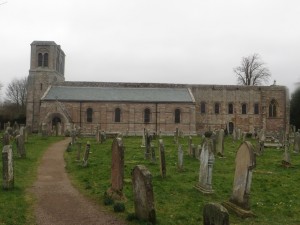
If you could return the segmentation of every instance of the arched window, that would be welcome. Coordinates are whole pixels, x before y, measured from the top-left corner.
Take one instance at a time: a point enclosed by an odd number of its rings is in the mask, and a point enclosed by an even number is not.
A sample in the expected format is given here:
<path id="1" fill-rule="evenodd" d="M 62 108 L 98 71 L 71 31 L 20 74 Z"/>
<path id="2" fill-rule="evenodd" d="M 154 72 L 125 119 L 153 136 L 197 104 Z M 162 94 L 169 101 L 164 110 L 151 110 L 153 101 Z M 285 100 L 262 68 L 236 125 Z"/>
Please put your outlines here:
<path id="1" fill-rule="evenodd" d="M 116 108 L 115 111 L 115 122 L 120 122 L 121 120 L 121 109 L 120 108 Z"/>
<path id="2" fill-rule="evenodd" d="M 277 103 L 275 99 L 272 99 L 269 106 L 269 117 L 276 117 L 277 115 Z"/>
<path id="3" fill-rule="evenodd" d="M 259 114 L 259 105 L 260 104 L 256 103 L 254 105 L 254 114 Z"/>
<path id="4" fill-rule="evenodd" d="M 48 67 L 48 53 L 45 53 L 44 56 L 43 61 L 43 65 L 44 67 Z"/>
<path id="5" fill-rule="evenodd" d="M 93 118 L 93 109 L 92 108 L 88 108 L 86 112 L 87 118 L 87 122 L 92 122 Z"/>
<path id="6" fill-rule="evenodd" d="M 220 104 L 219 103 L 215 103 L 215 114 L 219 114 L 220 112 Z"/>
<path id="7" fill-rule="evenodd" d="M 38 66 L 41 67 L 43 66 L 43 57 L 42 53 L 39 53 L 38 56 Z"/>
<path id="8" fill-rule="evenodd" d="M 246 103 L 243 103 L 242 106 L 242 114 L 247 114 L 247 107 Z"/>
<path id="9" fill-rule="evenodd" d="M 201 102 L 200 105 L 200 110 L 201 114 L 205 114 L 206 112 L 206 106 L 205 102 Z"/>
<path id="10" fill-rule="evenodd" d="M 150 109 L 148 108 L 147 107 L 144 111 L 144 123 L 150 123 Z"/>
<path id="11" fill-rule="evenodd" d="M 38 56 L 38 67 L 48 67 L 48 53 L 44 53 L 43 55 L 43 53 L 39 53 Z"/>
<path id="12" fill-rule="evenodd" d="M 233 114 L 233 105 L 234 104 L 230 103 L 228 105 L 228 114 Z"/>
<path id="13" fill-rule="evenodd" d="M 180 123 L 181 117 L 180 119 L 181 115 L 180 109 L 175 109 L 175 123 Z"/>

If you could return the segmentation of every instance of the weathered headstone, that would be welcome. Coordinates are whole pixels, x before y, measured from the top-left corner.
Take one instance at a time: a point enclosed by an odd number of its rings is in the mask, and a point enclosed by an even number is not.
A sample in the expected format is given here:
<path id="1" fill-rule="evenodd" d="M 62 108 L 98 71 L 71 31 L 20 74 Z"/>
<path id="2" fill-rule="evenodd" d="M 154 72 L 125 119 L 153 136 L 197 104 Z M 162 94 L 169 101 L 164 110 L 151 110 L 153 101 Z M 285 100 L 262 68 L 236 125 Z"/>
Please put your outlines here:
<path id="1" fill-rule="evenodd" d="M 288 141 L 286 141 L 285 146 L 285 150 L 283 156 L 282 162 L 282 166 L 287 168 L 292 166 L 291 163 L 291 161 L 289 149 L 289 145 Z"/>
<path id="2" fill-rule="evenodd" d="M 3 173 L 3 189 L 8 190 L 13 189 L 14 185 L 14 179 L 13 160 L 13 155 L 12 146 L 10 145 L 5 145 L 3 148 L 2 155 Z"/>
<path id="3" fill-rule="evenodd" d="M 202 146 L 202 150 L 200 156 L 200 164 L 199 177 L 199 181 L 195 186 L 195 188 L 203 193 L 208 194 L 210 194 L 214 192 L 212 188 L 212 173 L 214 161 L 215 160 L 213 152 L 213 145 L 212 140 L 210 137 L 206 137 L 204 141 Z"/>
<path id="4" fill-rule="evenodd" d="M 201 149 L 201 145 L 198 145 L 196 149 L 195 156 L 199 161 L 200 159 Z"/>
<path id="5" fill-rule="evenodd" d="M 20 134 L 21 135 L 17 135 L 16 138 L 16 143 L 18 155 L 22 158 L 26 158 L 26 153 L 24 140 L 24 136 Z"/>
<path id="6" fill-rule="evenodd" d="M 42 133 L 42 137 L 47 137 L 48 136 L 47 125 L 46 123 L 42 123 L 42 127 L 40 128 L 42 128 L 41 133 Z"/>
<path id="7" fill-rule="evenodd" d="M 294 141 L 294 151 L 295 153 L 299 153 L 300 147 L 300 133 L 299 132 L 295 132 Z"/>
<path id="8" fill-rule="evenodd" d="M 10 143 L 10 136 L 8 132 L 5 132 L 3 135 L 3 137 L 2 142 L 3 146 L 11 144 Z"/>
<path id="9" fill-rule="evenodd" d="M 178 167 L 179 171 L 182 171 L 183 169 L 183 157 L 184 153 L 183 155 L 182 145 L 180 143 L 178 146 Z"/>
<path id="10" fill-rule="evenodd" d="M 258 149 L 257 153 L 258 155 L 262 155 L 264 153 L 264 149 L 265 143 L 266 138 L 264 129 L 260 130 L 260 131 L 258 135 Z"/>
<path id="11" fill-rule="evenodd" d="M 204 205 L 203 212 L 203 225 L 229 225 L 229 214 L 226 208 L 221 205 L 222 204 L 214 203 L 206 203 L 208 204 Z"/>
<path id="12" fill-rule="evenodd" d="M 19 131 L 19 125 L 17 121 L 16 120 L 13 126 L 13 130 L 14 132 Z"/>
<path id="13" fill-rule="evenodd" d="M 234 128 L 232 132 L 232 138 L 234 142 L 237 140 L 237 132 L 235 128 Z"/>
<path id="14" fill-rule="evenodd" d="M 90 142 L 88 141 L 86 145 L 85 153 L 84 153 L 82 165 L 83 167 L 87 167 L 88 166 L 88 162 L 90 151 Z"/>
<path id="15" fill-rule="evenodd" d="M 133 189 L 134 201 L 135 215 L 138 219 L 148 221 L 155 225 L 156 222 L 156 214 L 154 204 L 154 197 L 152 183 L 152 176 L 150 172 L 145 166 L 141 165 L 136 165 L 132 172 L 132 179 Z"/>
<path id="16" fill-rule="evenodd" d="M 216 136 L 216 152 L 218 156 L 223 157 L 224 155 L 224 131 L 225 130 L 221 129 L 217 131 Z"/>
<path id="17" fill-rule="evenodd" d="M 145 156 L 145 159 L 149 160 L 151 155 L 151 142 L 152 138 L 151 135 L 149 135 L 148 131 L 146 131 L 145 136 L 146 140 L 145 153 L 144 152 Z"/>
<path id="18" fill-rule="evenodd" d="M 164 144 L 162 139 L 160 139 L 159 142 L 159 147 L 160 163 L 160 171 L 162 178 L 165 178 L 166 176 L 166 166 L 165 155 Z"/>
<path id="19" fill-rule="evenodd" d="M 156 161 L 155 148 L 155 147 L 151 142 L 151 159 L 154 164 Z"/>
<path id="20" fill-rule="evenodd" d="M 142 138 L 142 142 L 141 147 L 145 147 L 146 145 L 146 130 L 144 127 Z"/>
<path id="21" fill-rule="evenodd" d="M 254 149 L 251 143 L 246 141 L 241 144 L 237 152 L 235 161 L 236 165 L 235 172 L 233 187 L 233 192 L 229 201 L 222 203 L 226 208 L 235 212 L 239 216 L 243 218 L 250 217 L 254 215 L 250 210 L 250 191 L 252 179 L 252 171 L 256 165 L 255 155 L 254 153 Z"/>
<path id="22" fill-rule="evenodd" d="M 74 145 L 76 141 L 76 131 L 77 130 L 73 129 L 71 131 L 71 144 Z"/>
<path id="23" fill-rule="evenodd" d="M 189 136 L 188 143 L 189 155 L 192 156 L 193 155 L 192 150 L 192 138 L 193 137 Z"/>
<path id="24" fill-rule="evenodd" d="M 123 143 L 121 138 L 115 138 L 112 144 L 112 154 L 111 175 L 111 186 L 106 193 L 114 199 L 119 200 L 125 199 L 125 197 L 123 193 L 124 173 L 124 150 Z"/>

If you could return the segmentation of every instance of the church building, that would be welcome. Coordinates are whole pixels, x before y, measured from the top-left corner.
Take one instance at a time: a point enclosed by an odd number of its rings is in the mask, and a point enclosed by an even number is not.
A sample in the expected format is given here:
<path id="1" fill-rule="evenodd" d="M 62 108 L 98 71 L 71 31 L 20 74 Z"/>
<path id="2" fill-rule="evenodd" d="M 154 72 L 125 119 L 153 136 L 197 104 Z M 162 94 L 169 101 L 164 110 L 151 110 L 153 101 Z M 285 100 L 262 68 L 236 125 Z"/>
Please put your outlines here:
<path id="1" fill-rule="evenodd" d="M 141 135 L 145 127 L 151 132 L 161 133 L 167 135 L 173 134 L 177 127 L 185 134 L 193 135 L 220 128 L 227 129 L 230 133 L 235 127 L 247 132 L 252 132 L 256 129 L 264 129 L 268 131 L 288 130 L 289 124 L 289 95 L 286 87 L 277 85 L 267 86 L 208 85 L 194 84 L 139 83 L 95 82 L 77 81 L 79 82 L 66 81 L 64 76 L 65 54 L 59 45 L 52 41 L 34 41 L 31 45 L 31 52 L 30 67 L 28 79 L 27 107 L 26 112 L 26 124 L 33 132 L 37 132 L 42 124 L 47 127 L 49 132 L 53 131 L 57 124 L 61 125 L 63 132 L 70 131 L 74 126 L 79 127 L 84 131 L 93 133 L 97 127 L 107 132 L 121 132 L 130 135 Z"/>

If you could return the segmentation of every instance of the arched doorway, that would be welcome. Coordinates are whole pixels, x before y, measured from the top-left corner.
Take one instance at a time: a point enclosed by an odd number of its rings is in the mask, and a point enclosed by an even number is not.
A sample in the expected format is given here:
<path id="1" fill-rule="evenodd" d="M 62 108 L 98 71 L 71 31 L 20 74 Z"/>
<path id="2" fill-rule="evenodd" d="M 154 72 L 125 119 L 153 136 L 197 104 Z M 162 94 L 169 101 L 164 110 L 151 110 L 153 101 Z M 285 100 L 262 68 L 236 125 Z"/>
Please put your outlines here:
<path id="1" fill-rule="evenodd" d="M 59 123 L 61 123 L 61 119 L 59 117 L 55 116 L 52 120 L 52 127 L 54 127 Z"/>

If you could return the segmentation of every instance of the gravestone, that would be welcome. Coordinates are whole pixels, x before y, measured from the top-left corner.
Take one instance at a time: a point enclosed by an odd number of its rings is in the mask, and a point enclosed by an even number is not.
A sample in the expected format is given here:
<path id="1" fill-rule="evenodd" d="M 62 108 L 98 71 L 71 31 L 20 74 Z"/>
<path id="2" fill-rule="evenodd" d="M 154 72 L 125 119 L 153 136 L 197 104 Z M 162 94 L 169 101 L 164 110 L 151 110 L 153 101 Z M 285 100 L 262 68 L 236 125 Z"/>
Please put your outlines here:
<path id="1" fill-rule="evenodd" d="M 183 153 L 182 146 L 180 143 L 178 146 L 178 170 L 181 171 L 183 170 Z"/>
<path id="2" fill-rule="evenodd" d="M 234 128 L 232 132 L 232 138 L 234 142 L 237 140 L 237 132 L 235 128 Z"/>
<path id="3" fill-rule="evenodd" d="M 179 130 L 177 127 L 176 130 L 174 132 L 174 143 L 177 144 L 178 144 L 179 138 Z"/>
<path id="4" fill-rule="evenodd" d="M 71 144 L 74 145 L 76 141 L 76 131 L 77 130 L 73 129 L 71 131 Z"/>
<path id="5" fill-rule="evenodd" d="M 156 161 L 155 148 L 155 147 L 151 142 L 151 157 L 152 163 L 155 163 Z"/>
<path id="6" fill-rule="evenodd" d="M 212 188 L 212 173 L 214 161 L 215 160 L 213 152 L 213 145 L 212 140 L 210 137 L 206 137 L 203 142 L 202 149 L 200 156 L 200 164 L 199 177 L 199 181 L 195 186 L 195 188 L 205 194 L 210 194 L 214 192 Z"/>
<path id="7" fill-rule="evenodd" d="M 190 135 L 188 141 L 189 155 L 192 156 L 193 155 L 192 150 L 192 138 Z"/>
<path id="8" fill-rule="evenodd" d="M 107 190 L 107 194 L 111 197 L 116 200 L 120 200 L 125 199 L 125 197 L 123 193 L 124 173 L 124 150 L 123 143 L 121 138 L 115 138 L 112 144 L 112 153 L 111 174 L 111 187 Z"/>
<path id="9" fill-rule="evenodd" d="M 86 145 L 85 153 L 84 153 L 82 165 L 83 167 L 87 167 L 88 165 L 88 160 L 90 152 L 90 142 L 88 141 Z"/>
<path id="10" fill-rule="evenodd" d="M 19 127 L 20 128 L 18 123 L 16 120 L 13 126 L 13 132 L 15 132 L 19 131 Z"/>
<path id="11" fill-rule="evenodd" d="M 251 143 L 245 140 L 240 146 L 237 152 L 235 161 L 236 165 L 233 186 L 233 192 L 229 201 L 222 203 L 228 210 L 232 210 L 234 212 L 239 216 L 243 218 L 248 217 L 255 216 L 250 210 L 250 191 L 252 179 L 252 171 L 256 165 L 255 155 L 254 153 L 254 149 Z"/>
<path id="12" fill-rule="evenodd" d="M 201 145 L 197 145 L 196 152 L 195 151 L 195 156 L 199 161 L 200 159 L 201 149 Z"/>
<path id="13" fill-rule="evenodd" d="M 295 132 L 294 141 L 294 151 L 295 153 L 299 153 L 300 145 L 300 133 L 299 132 Z"/>
<path id="14" fill-rule="evenodd" d="M 291 161 L 289 149 L 289 145 L 288 141 L 286 141 L 285 146 L 285 150 L 283 156 L 282 162 L 282 166 L 287 168 L 292 166 L 291 163 Z"/>
<path id="15" fill-rule="evenodd" d="M 16 143 L 18 155 L 22 158 L 26 158 L 26 153 L 24 140 L 24 136 L 20 134 L 21 135 L 17 135 L 16 138 Z"/>
<path id="16" fill-rule="evenodd" d="M 150 135 L 149 134 L 147 130 L 146 129 L 145 138 L 146 138 L 145 141 L 146 139 L 145 146 L 146 144 L 145 149 L 145 151 L 144 156 L 145 154 L 145 159 L 149 160 L 151 155 L 151 144 L 152 136 Z"/>
<path id="17" fill-rule="evenodd" d="M 10 145 L 6 145 L 3 147 L 2 156 L 3 174 L 3 189 L 8 190 L 13 189 L 14 187 L 14 179 L 13 160 L 13 155 L 12 146 Z"/>
<path id="18" fill-rule="evenodd" d="M 221 129 L 217 131 L 216 136 L 216 152 L 218 156 L 223 157 L 224 155 L 224 131 L 225 130 Z"/>
<path id="19" fill-rule="evenodd" d="M 266 138 L 264 129 L 263 129 L 259 131 L 258 138 L 258 149 L 257 153 L 258 155 L 262 155 L 264 153 L 264 149 L 265 143 Z"/>
<path id="20" fill-rule="evenodd" d="M 166 176 L 166 166 L 165 155 L 164 144 L 162 139 L 160 139 L 159 142 L 159 147 L 160 163 L 160 171 L 162 178 L 165 178 Z"/>
<path id="21" fill-rule="evenodd" d="M 222 204 L 214 203 L 208 203 L 204 205 L 203 212 L 203 225 L 229 225 L 229 214 L 226 208 L 221 205 Z"/>
<path id="22" fill-rule="evenodd" d="M 146 145 L 146 130 L 144 127 L 142 138 L 142 142 L 141 147 L 145 147 Z"/>
<path id="23" fill-rule="evenodd" d="M 8 132 L 5 132 L 3 135 L 3 137 L 2 142 L 3 146 L 11 144 L 10 143 L 10 136 Z"/>
<path id="24" fill-rule="evenodd" d="M 141 165 L 136 165 L 138 166 L 135 166 L 132 172 L 133 195 L 134 199 L 135 216 L 140 220 L 150 221 L 153 224 L 157 223 L 156 222 L 156 214 L 154 204 L 154 197 L 152 183 L 152 176 L 150 172 L 145 166 Z"/>
<path id="25" fill-rule="evenodd" d="M 105 131 L 101 131 L 100 136 L 100 142 L 101 144 L 105 142 L 106 140 L 106 132 Z"/>

